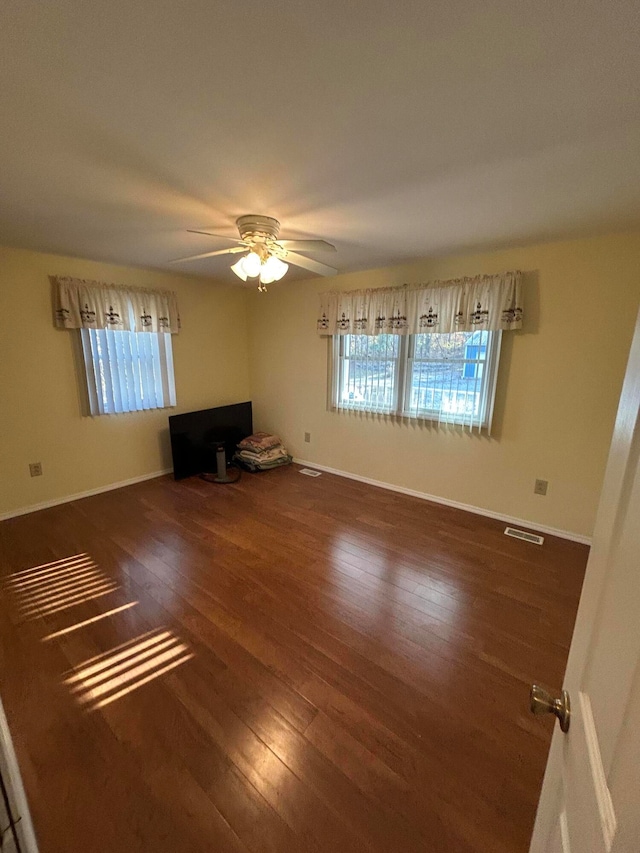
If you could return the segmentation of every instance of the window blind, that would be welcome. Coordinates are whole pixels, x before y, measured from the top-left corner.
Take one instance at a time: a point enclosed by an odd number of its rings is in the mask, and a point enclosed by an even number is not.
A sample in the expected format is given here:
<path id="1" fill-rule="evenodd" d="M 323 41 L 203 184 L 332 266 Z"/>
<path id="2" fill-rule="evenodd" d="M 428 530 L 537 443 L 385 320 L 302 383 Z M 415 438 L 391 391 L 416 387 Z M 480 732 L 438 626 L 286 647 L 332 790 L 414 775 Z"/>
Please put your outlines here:
<path id="1" fill-rule="evenodd" d="M 176 404 L 171 338 L 169 333 L 144 333 L 107 329 L 82 329 L 80 333 L 85 363 L 90 411 L 92 415 L 121 413 L 167 407 Z"/>

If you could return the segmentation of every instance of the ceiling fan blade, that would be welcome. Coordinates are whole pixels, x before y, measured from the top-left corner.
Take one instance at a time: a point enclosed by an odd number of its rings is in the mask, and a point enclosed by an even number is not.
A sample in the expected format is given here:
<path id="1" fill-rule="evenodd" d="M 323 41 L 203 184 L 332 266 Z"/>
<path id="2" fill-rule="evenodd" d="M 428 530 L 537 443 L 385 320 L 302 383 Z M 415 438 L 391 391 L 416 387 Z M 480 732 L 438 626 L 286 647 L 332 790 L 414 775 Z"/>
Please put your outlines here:
<path id="1" fill-rule="evenodd" d="M 287 251 L 283 259 L 287 262 L 291 263 L 297 266 L 324 276 L 336 274 L 338 270 L 327 265 L 321 263 L 293 252 Z"/>
<path id="2" fill-rule="evenodd" d="M 238 247 L 233 247 L 225 249 L 203 253 L 185 257 L 170 260 L 169 263 L 177 263 L 202 259 L 214 256 L 247 251 L 247 246 L 243 245 Z"/>
<path id="3" fill-rule="evenodd" d="M 325 251 L 335 252 L 337 247 L 323 240 L 277 240 L 278 244 L 289 250 L 306 252 Z"/>
<path id="4" fill-rule="evenodd" d="M 191 229 L 187 229 L 187 233 L 201 234 L 225 240 L 229 242 L 242 243 L 243 241 L 239 239 L 221 235 L 210 232 L 199 230 Z"/>

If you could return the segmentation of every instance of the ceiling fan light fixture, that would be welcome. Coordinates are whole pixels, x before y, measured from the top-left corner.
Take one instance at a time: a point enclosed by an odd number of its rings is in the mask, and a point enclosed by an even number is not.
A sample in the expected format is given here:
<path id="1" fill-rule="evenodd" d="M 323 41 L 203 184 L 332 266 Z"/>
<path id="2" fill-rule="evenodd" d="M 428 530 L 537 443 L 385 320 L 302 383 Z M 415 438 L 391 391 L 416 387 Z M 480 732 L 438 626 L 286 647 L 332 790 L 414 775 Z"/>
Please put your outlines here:
<path id="1" fill-rule="evenodd" d="M 243 281 L 247 281 L 247 275 L 244 269 L 243 263 L 244 257 L 231 266 L 231 270 Z"/>
<path id="2" fill-rule="evenodd" d="M 280 281 L 286 273 L 290 266 L 272 254 L 263 265 L 261 272 L 261 278 L 263 282 L 265 281 L 264 276 L 265 272 L 270 278 L 268 283 L 271 281 Z"/>
<path id="3" fill-rule="evenodd" d="M 259 278 L 259 285 L 265 285 L 280 280 L 288 271 L 289 265 L 274 255 L 269 255 L 264 262 L 256 251 L 251 251 L 245 255 L 230 268 L 242 281 L 247 281 L 248 278 Z"/>
<path id="4" fill-rule="evenodd" d="M 241 280 L 245 281 L 249 278 L 255 278 L 259 276 L 262 268 L 262 261 L 259 254 L 254 251 L 249 251 L 247 255 L 242 256 L 238 262 L 231 266 L 231 269 Z"/>
<path id="5" fill-rule="evenodd" d="M 260 273 L 262 265 L 262 261 L 259 254 L 254 251 L 250 251 L 247 255 L 243 256 L 240 262 L 242 266 L 243 270 L 247 277 L 257 277 Z"/>

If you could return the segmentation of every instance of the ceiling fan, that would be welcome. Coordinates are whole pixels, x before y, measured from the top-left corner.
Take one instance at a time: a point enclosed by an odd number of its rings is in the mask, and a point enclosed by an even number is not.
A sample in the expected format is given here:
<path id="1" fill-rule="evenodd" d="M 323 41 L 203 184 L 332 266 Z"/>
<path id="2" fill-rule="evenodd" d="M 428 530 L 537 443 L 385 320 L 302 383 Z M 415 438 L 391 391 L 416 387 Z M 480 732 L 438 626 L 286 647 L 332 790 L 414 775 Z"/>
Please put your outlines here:
<path id="1" fill-rule="evenodd" d="M 299 252 L 336 251 L 335 246 L 323 240 L 289 240 L 279 239 L 280 223 L 276 218 L 252 214 L 239 217 L 236 222 L 241 239 L 228 238 L 205 231 L 188 229 L 189 233 L 205 234 L 234 242 L 238 245 L 228 248 L 175 259 L 170 263 L 178 263 L 226 254 L 247 253 L 231 267 L 232 271 L 245 282 L 249 279 L 257 280 L 259 291 L 266 291 L 266 285 L 279 280 L 287 273 L 289 263 L 321 275 L 331 275 L 337 273 L 337 269 L 301 255 Z"/>

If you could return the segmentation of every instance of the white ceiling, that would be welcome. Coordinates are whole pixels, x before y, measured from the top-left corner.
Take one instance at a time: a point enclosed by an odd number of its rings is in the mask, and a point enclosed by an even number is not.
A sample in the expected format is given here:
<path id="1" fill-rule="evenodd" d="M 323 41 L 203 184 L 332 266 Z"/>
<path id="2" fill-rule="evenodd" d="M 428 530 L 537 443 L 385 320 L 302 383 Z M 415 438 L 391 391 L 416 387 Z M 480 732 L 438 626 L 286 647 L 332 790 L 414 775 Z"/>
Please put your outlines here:
<path id="1" fill-rule="evenodd" d="M 182 0 L 4 0 L 0 6 L 0 243 L 142 266 L 165 267 L 170 258 L 224 247 L 224 241 L 186 233 L 186 228 L 205 228 L 237 237 L 234 219 L 245 212 L 277 216 L 285 237 L 321 237 L 337 244 L 337 256 L 314 256 L 345 271 L 386 265 L 443 252 L 621 229 L 640 224 L 640 4 L 635 0 L 331 0 Z M 178 266 L 193 274 L 229 276 L 230 256 Z"/>

